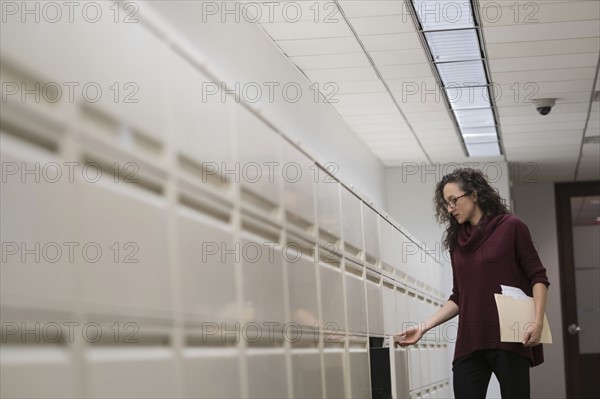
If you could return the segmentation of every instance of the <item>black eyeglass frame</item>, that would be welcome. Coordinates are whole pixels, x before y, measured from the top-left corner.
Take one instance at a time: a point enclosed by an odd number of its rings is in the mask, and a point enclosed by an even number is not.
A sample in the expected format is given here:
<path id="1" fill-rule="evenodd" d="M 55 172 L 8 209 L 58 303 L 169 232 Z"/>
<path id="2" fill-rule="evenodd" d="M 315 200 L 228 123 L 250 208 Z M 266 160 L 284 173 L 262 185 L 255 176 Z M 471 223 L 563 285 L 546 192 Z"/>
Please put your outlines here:
<path id="1" fill-rule="evenodd" d="M 459 196 L 447 202 L 445 202 L 446 206 L 446 208 L 450 207 L 451 209 L 455 209 L 457 205 L 457 201 L 461 198 L 470 194 L 471 193 L 466 193 L 464 194 Z"/>

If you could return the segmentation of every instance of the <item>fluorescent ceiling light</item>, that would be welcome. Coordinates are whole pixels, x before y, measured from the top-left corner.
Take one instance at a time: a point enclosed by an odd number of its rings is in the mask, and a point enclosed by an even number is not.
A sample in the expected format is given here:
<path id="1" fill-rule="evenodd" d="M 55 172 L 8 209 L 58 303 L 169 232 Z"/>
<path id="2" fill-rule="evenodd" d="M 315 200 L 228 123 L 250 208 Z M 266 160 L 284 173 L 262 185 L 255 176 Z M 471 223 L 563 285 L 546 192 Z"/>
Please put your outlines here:
<path id="1" fill-rule="evenodd" d="M 466 0 L 413 0 L 413 4 L 424 31 L 448 29 L 458 29 L 474 27 L 474 21 L 471 10 L 470 2 Z"/>
<path id="2" fill-rule="evenodd" d="M 497 142 L 498 138 L 497 131 L 495 126 L 489 126 L 487 127 L 469 128 L 465 128 L 461 129 L 461 133 L 466 144 L 486 143 Z"/>
<path id="3" fill-rule="evenodd" d="M 438 77 L 446 95 L 447 106 L 452 110 L 464 143 L 470 156 L 496 156 L 501 155 L 497 128 L 493 110 L 495 105 L 490 96 L 490 85 L 486 71 L 487 63 L 481 50 L 479 36 L 481 27 L 475 25 L 471 0 L 411 0 L 421 26 L 419 33 L 428 46 L 432 64 L 436 68 Z"/>
<path id="4" fill-rule="evenodd" d="M 463 135 L 466 144 L 471 144 L 492 143 L 497 143 L 498 139 L 498 138 L 496 134 L 491 134 L 489 135 L 481 135 L 473 136 Z"/>
<path id="5" fill-rule="evenodd" d="M 463 136 L 475 136 L 497 134 L 496 127 L 494 126 L 489 126 L 487 127 L 466 128 L 462 128 L 461 131 Z"/>
<path id="6" fill-rule="evenodd" d="M 480 127 L 485 127 L 494 126 L 495 122 L 492 110 L 490 107 L 485 109 L 478 109 L 458 110 L 454 111 L 456 118 L 461 129 L 465 128 Z"/>
<path id="7" fill-rule="evenodd" d="M 498 143 L 473 144 L 466 143 L 467 151 L 468 149 L 469 156 L 474 157 L 480 157 L 497 156 L 501 155 L 500 150 Z"/>
<path id="8" fill-rule="evenodd" d="M 436 64 L 439 73 L 444 87 L 483 86 L 488 84 L 482 61 L 466 61 L 462 62 L 453 62 Z"/>
<path id="9" fill-rule="evenodd" d="M 491 106 L 489 91 L 487 86 L 478 86 L 474 87 L 448 87 L 444 89 L 446 93 L 449 102 L 452 109 L 456 110 L 461 109 L 486 108 L 492 107 Z"/>
<path id="10" fill-rule="evenodd" d="M 426 32 L 425 37 L 429 45 L 434 61 L 435 62 L 464 61 L 481 59 L 481 53 L 477 36 L 475 29 L 469 29 L 467 30 L 433 32 Z"/>

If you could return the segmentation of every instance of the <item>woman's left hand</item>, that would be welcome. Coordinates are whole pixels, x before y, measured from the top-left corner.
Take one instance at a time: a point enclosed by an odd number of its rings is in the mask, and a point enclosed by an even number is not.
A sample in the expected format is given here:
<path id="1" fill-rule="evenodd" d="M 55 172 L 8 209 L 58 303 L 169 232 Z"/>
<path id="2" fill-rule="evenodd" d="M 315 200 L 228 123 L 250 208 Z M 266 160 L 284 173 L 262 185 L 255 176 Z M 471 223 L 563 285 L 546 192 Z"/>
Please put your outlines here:
<path id="1" fill-rule="evenodd" d="M 530 323 L 527 327 L 523 341 L 523 345 L 526 347 L 532 347 L 540 344 L 542 329 L 542 325 L 535 323 Z"/>

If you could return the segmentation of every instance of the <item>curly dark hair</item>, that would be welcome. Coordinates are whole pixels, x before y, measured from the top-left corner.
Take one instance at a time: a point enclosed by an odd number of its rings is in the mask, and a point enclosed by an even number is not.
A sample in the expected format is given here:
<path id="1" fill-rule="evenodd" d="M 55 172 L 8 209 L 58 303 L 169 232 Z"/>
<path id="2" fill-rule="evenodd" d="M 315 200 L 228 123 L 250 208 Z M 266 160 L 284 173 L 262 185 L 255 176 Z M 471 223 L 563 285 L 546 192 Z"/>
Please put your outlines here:
<path id="1" fill-rule="evenodd" d="M 484 215 L 489 216 L 501 214 L 510 213 L 505 201 L 499 194 L 498 190 L 492 187 L 489 183 L 484 173 L 477 169 L 465 168 L 458 168 L 451 173 L 444 176 L 440 182 L 436 185 L 435 192 L 434 201 L 435 216 L 438 223 L 447 225 L 442 241 L 443 247 L 450 250 L 454 249 L 457 244 L 458 229 L 460 225 L 447 209 L 447 205 L 443 195 L 443 189 L 447 183 L 456 183 L 464 193 L 468 194 L 477 193 L 477 202 Z"/>

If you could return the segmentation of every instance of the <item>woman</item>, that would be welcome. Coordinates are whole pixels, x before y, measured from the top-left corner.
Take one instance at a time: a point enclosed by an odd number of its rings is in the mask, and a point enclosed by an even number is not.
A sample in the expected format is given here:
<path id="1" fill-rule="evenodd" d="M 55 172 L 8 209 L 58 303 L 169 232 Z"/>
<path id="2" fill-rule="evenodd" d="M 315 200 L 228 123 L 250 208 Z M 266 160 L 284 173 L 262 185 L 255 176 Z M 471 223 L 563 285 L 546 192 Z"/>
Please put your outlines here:
<path id="1" fill-rule="evenodd" d="M 395 340 L 402 346 L 416 344 L 427 331 L 458 315 L 460 316 L 453 365 L 454 394 L 456 398 L 485 398 L 492 371 L 500 382 L 502 398 L 526 398 L 530 397 L 529 376 L 529 367 L 543 363 L 543 354 L 540 340 L 549 282 L 526 225 L 508 211 L 505 202 L 491 186 L 480 171 L 471 169 L 458 169 L 444 177 L 436 186 L 434 199 L 437 221 L 447 225 L 443 240 L 444 247 L 450 251 L 453 274 L 453 290 L 448 302 L 437 312 L 426 321 L 397 335 Z M 535 299 L 535 319 L 526 328 L 525 336 L 522 343 L 501 342 L 498 317 L 494 294 L 501 293 L 501 285 L 516 286 Z"/>

